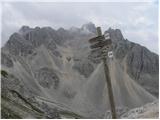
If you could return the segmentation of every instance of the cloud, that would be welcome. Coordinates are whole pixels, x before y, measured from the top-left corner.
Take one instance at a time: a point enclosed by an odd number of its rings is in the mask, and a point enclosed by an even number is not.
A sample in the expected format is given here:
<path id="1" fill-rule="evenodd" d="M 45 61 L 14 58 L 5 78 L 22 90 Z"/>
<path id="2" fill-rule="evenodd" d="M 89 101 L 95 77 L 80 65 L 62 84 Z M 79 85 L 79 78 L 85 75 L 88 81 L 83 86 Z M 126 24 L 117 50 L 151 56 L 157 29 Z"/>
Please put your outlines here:
<path id="1" fill-rule="evenodd" d="M 2 7 L 2 39 L 3 37 L 2 44 L 3 44 L 7 41 L 9 36 L 14 32 L 18 30 L 22 25 L 28 25 L 32 27 L 38 26 L 42 27 L 43 26 L 50 26 L 56 29 L 60 27 L 69 28 L 73 26 L 79 27 L 83 24 L 90 21 L 94 23 L 99 26 L 102 26 L 103 30 L 109 29 L 109 27 L 121 29 L 125 37 L 131 41 L 136 42 L 144 46 L 157 53 L 158 53 L 158 7 L 157 0 L 151 1 L 153 0 L 147 0 L 151 2 L 95 2 L 92 3 L 88 2 L 83 3 L 77 2 L 79 3 L 67 2 L 58 3 L 50 2 L 42 2 L 44 3 L 38 2 L 3 2 Z"/>

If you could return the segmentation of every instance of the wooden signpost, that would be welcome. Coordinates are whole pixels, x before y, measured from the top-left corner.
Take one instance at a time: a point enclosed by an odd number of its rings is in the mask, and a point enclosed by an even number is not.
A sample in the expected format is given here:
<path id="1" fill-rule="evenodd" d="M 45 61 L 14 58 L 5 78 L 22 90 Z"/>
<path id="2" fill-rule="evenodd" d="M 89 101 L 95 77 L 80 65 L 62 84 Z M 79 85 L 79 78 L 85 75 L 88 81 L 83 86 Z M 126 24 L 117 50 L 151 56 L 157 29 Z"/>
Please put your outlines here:
<path id="1" fill-rule="evenodd" d="M 89 41 L 91 44 L 97 42 L 98 42 L 104 39 L 104 36 L 96 36 L 98 37 L 91 38 Z"/>
<path id="2" fill-rule="evenodd" d="M 103 41 L 100 41 L 90 46 L 91 49 L 95 48 L 99 48 L 100 46 L 100 48 L 106 46 L 107 46 L 111 44 L 111 40 L 107 40 Z"/>
<path id="3" fill-rule="evenodd" d="M 101 50 L 101 54 L 100 56 L 102 59 L 104 65 L 104 69 L 107 85 L 108 91 L 108 95 L 109 99 L 111 112 L 112 114 L 112 118 L 115 119 L 116 119 L 116 111 L 115 106 L 113 93 L 112 88 L 111 81 L 110 77 L 109 70 L 107 63 L 107 57 L 108 53 L 107 52 L 109 51 L 106 51 L 107 49 L 107 47 L 111 46 L 112 43 L 110 37 L 109 39 L 107 34 L 107 36 L 103 35 L 102 36 L 101 28 L 99 27 L 97 27 L 97 30 L 98 36 L 93 38 L 89 40 L 89 44 L 90 42 L 91 44 L 90 48 L 93 49 L 92 52 L 98 50 L 96 49 L 100 49 Z M 106 38 L 108 39 L 105 39 Z M 104 50 L 105 48 L 105 51 Z"/>

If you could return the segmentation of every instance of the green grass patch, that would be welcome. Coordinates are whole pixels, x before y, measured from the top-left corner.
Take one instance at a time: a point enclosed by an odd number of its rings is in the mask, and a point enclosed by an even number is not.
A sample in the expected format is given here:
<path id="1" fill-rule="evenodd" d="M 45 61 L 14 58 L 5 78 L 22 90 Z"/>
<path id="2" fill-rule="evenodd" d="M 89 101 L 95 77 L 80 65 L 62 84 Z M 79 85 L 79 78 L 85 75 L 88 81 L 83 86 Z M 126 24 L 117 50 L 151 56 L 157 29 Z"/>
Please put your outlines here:
<path id="1" fill-rule="evenodd" d="M 1 70 L 1 74 L 3 77 L 7 77 L 8 75 L 8 74 L 5 70 Z"/>

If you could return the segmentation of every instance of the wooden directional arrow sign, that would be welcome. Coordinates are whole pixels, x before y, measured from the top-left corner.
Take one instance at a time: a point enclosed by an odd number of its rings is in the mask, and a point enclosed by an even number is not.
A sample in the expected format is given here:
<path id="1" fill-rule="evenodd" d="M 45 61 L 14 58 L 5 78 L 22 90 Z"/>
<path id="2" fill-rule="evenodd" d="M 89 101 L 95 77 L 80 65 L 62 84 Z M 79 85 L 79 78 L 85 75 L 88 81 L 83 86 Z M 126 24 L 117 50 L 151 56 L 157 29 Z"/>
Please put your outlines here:
<path id="1" fill-rule="evenodd" d="M 100 48 L 111 44 L 111 42 L 112 44 L 111 39 L 103 41 L 101 41 L 97 42 L 97 43 L 90 46 L 91 49 L 97 48 L 101 47 Z"/>
<path id="2" fill-rule="evenodd" d="M 88 41 L 91 43 L 99 42 L 100 41 L 104 39 L 104 36 L 99 36 L 92 38 Z"/>
<path id="3" fill-rule="evenodd" d="M 111 46 L 109 46 L 110 44 L 106 45 L 105 47 L 97 47 L 97 48 L 91 49 L 91 53 L 93 53 L 93 54 L 97 52 L 102 52 L 105 51 L 106 53 L 108 51 Z M 99 42 L 95 43 L 94 45 L 99 43 Z M 103 41 L 102 41 L 103 42 Z M 93 44 L 92 44 L 93 45 Z"/>
<path id="4" fill-rule="evenodd" d="M 92 53 L 99 52 L 103 49 L 99 48 L 94 48 L 96 49 L 92 49 L 91 52 Z"/>

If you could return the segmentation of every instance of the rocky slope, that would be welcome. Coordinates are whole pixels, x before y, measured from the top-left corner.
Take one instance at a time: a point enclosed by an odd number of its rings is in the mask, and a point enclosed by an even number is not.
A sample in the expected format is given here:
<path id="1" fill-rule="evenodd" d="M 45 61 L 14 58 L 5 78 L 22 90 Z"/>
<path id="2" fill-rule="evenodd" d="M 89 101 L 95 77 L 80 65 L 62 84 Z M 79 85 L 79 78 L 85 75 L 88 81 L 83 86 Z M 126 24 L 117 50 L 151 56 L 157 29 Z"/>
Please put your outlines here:
<path id="1" fill-rule="evenodd" d="M 132 109 L 125 113 L 121 115 L 122 120 L 123 119 L 127 118 L 132 119 L 145 119 L 143 118 L 148 119 L 152 119 L 150 118 L 155 119 L 159 117 L 159 107 L 158 109 L 159 105 L 159 101 L 154 101 L 154 102 L 146 104 L 145 105 L 138 108 L 136 108 Z"/>
<path id="2" fill-rule="evenodd" d="M 91 53 L 89 46 L 88 39 L 96 35 L 95 33 L 96 29 L 94 24 L 88 23 L 79 28 L 72 28 L 68 30 L 61 28 L 57 30 L 48 27 L 38 28 L 40 27 L 32 28 L 24 25 L 18 32 L 11 35 L 8 41 L 1 50 L 1 64 L 2 68 L 1 72 L 2 88 L 2 118 L 104 118 L 105 112 L 109 109 L 107 95 L 106 85 L 103 72 L 103 66 L 100 60 L 93 57 L 98 53 Z M 130 109 L 141 106 L 149 102 L 155 101 L 158 96 L 158 92 L 159 64 L 158 55 L 149 51 L 148 49 L 135 43 L 129 41 L 124 38 L 120 30 L 116 29 L 116 30 L 110 28 L 106 32 L 110 33 L 113 43 L 114 59 L 108 61 L 111 73 L 116 104 L 118 109 Z"/>

